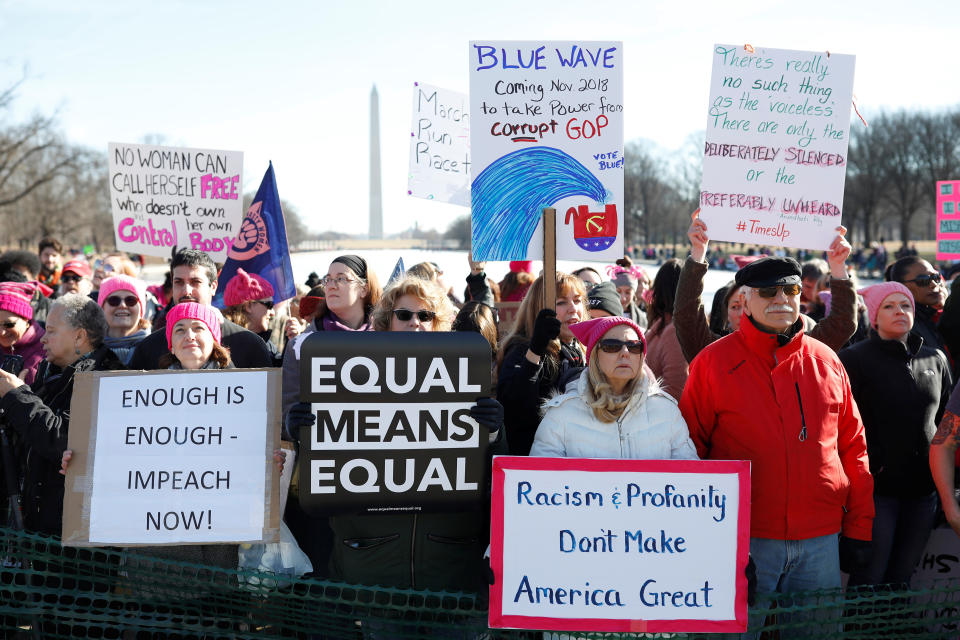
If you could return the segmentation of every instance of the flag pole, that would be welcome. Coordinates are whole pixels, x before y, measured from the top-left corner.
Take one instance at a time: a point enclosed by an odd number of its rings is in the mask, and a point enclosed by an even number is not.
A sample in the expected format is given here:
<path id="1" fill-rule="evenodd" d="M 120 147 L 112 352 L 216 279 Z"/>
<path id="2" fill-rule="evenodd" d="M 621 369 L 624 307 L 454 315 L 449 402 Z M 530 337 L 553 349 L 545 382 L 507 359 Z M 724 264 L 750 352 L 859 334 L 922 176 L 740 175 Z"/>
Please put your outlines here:
<path id="1" fill-rule="evenodd" d="M 543 208 L 542 216 L 543 224 L 543 276 L 543 309 L 556 309 L 556 209 L 552 207 Z"/>

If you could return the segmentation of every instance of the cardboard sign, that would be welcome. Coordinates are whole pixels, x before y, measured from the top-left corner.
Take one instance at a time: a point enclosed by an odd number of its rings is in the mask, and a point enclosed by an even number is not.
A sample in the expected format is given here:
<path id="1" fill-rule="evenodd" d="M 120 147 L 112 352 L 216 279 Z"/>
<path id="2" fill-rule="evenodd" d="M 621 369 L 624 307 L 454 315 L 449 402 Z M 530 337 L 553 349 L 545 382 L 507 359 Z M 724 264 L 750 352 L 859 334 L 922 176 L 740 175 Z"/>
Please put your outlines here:
<path id="1" fill-rule="evenodd" d="M 469 141 L 470 117 L 467 95 L 430 85 L 415 82 L 413 89 L 413 112 L 411 128 L 408 185 L 408 194 L 416 197 L 470 207 L 470 154 Z"/>
<path id="2" fill-rule="evenodd" d="M 729 45 L 714 45 L 700 200 L 701 218 L 706 222 L 711 239 L 775 246 L 817 249 L 827 249 L 835 236 L 835 228 L 840 225 L 847 158 L 855 56 L 832 53 L 766 49 Z"/>
<path id="3" fill-rule="evenodd" d="M 960 260 L 960 179 L 950 181 L 939 181 L 935 184 L 937 189 L 936 196 L 937 228 L 936 235 L 937 247 L 936 260 Z"/>
<path id="4" fill-rule="evenodd" d="M 541 41 L 499 42 L 476 41 L 469 44 L 470 80 L 472 176 L 472 251 L 474 260 L 522 260 L 543 258 L 542 209 L 552 207 L 557 209 L 556 239 L 557 259 L 610 261 L 623 256 L 624 166 L 623 143 L 623 48 L 621 42 Z"/>
<path id="5" fill-rule="evenodd" d="M 610 632 L 745 632 L 747 620 L 745 567 L 749 556 L 750 468 L 746 461 L 665 461 L 511 457 L 494 457 L 491 526 L 491 566 L 496 579 L 490 594 L 490 627 Z"/>
<path id="6" fill-rule="evenodd" d="M 489 345 L 481 335 L 467 332 L 320 332 L 311 333 L 301 344 L 300 400 L 312 403 L 317 419 L 308 437 L 301 433 L 300 503 L 305 510 L 316 513 L 459 510 L 479 507 L 485 475 L 488 432 L 470 417 L 469 411 L 479 397 L 490 395 L 491 355 Z"/>
<path id="7" fill-rule="evenodd" d="M 271 541 L 278 529 L 283 508 L 276 497 L 280 475 L 272 460 L 280 431 L 280 371 L 276 369 L 235 369 L 223 370 L 77 373 L 71 404 L 71 420 L 68 445 L 74 452 L 66 477 L 62 541 L 68 546 L 123 545 L 127 546 Z"/>
<path id="8" fill-rule="evenodd" d="M 957 616 L 960 611 L 960 594 L 957 590 L 957 585 L 960 581 L 960 538 L 947 524 L 933 529 L 919 564 L 910 580 L 910 588 L 917 591 L 926 591 L 927 595 L 915 596 L 919 598 L 927 598 L 929 603 L 924 609 L 924 617 L 927 623 L 933 625 L 930 631 L 944 633 L 944 637 L 957 637 L 960 632 Z"/>
<path id="9" fill-rule="evenodd" d="M 117 249 L 133 253 L 169 257 L 173 247 L 196 249 L 206 252 L 217 262 L 222 263 L 240 228 L 242 218 L 243 152 L 113 143 L 108 146 L 110 194 Z"/>

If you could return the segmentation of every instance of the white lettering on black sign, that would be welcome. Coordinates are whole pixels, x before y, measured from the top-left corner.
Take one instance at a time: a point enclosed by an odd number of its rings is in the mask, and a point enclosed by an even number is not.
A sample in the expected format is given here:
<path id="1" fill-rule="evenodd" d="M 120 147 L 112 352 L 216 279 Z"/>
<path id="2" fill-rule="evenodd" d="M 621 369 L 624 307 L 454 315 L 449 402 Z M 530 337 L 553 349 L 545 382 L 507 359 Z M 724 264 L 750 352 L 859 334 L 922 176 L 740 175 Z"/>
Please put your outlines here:
<path id="1" fill-rule="evenodd" d="M 352 334 L 317 332 L 306 339 L 301 349 L 301 401 L 312 402 L 317 419 L 308 439 L 307 495 L 302 497 L 306 509 L 316 512 L 341 512 L 367 510 L 437 510 L 460 508 L 479 499 L 485 465 L 484 454 L 489 435 L 470 417 L 470 407 L 490 390 L 490 350 L 482 336 L 468 333 L 360 333 Z"/>

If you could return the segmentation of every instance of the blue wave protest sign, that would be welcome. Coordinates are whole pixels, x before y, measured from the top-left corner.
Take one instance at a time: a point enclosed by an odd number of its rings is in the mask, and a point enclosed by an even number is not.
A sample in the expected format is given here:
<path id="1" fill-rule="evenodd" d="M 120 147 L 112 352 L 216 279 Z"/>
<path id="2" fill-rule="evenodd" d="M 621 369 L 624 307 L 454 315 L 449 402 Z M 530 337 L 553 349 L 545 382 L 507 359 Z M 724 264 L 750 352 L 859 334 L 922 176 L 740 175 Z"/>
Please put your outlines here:
<path id="1" fill-rule="evenodd" d="M 521 260 L 542 258 L 543 235 L 540 228 L 543 208 L 554 207 L 558 213 L 556 241 L 557 259 L 611 261 L 623 255 L 623 48 L 621 42 L 498 42 L 476 41 L 470 43 L 470 67 L 472 251 L 474 260 Z"/>
<path id="2" fill-rule="evenodd" d="M 223 293 L 227 284 L 240 267 L 248 273 L 255 273 L 266 279 L 274 289 L 273 302 L 279 302 L 294 297 L 296 293 L 283 215 L 273 167 L 270 163 L 257 192 L 241 224 L 240 230 L 227 253 L 227 259 L 218 278 L 218 291 L 213 301 L 214 306 L 224 308 Z"/>

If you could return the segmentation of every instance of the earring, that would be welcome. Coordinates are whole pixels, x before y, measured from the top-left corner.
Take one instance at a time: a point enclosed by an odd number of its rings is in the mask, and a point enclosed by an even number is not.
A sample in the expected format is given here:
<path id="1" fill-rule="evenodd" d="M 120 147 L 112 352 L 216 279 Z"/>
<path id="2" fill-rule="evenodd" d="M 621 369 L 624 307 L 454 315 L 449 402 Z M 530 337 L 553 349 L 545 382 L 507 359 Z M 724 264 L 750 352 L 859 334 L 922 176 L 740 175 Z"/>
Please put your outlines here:
<path id="1" fill-rule="evenodd" d="M 81 355 L 81 352 L 79 348 L 79 344 L 75 345 L 75 354 L 77 355 Z"/>

